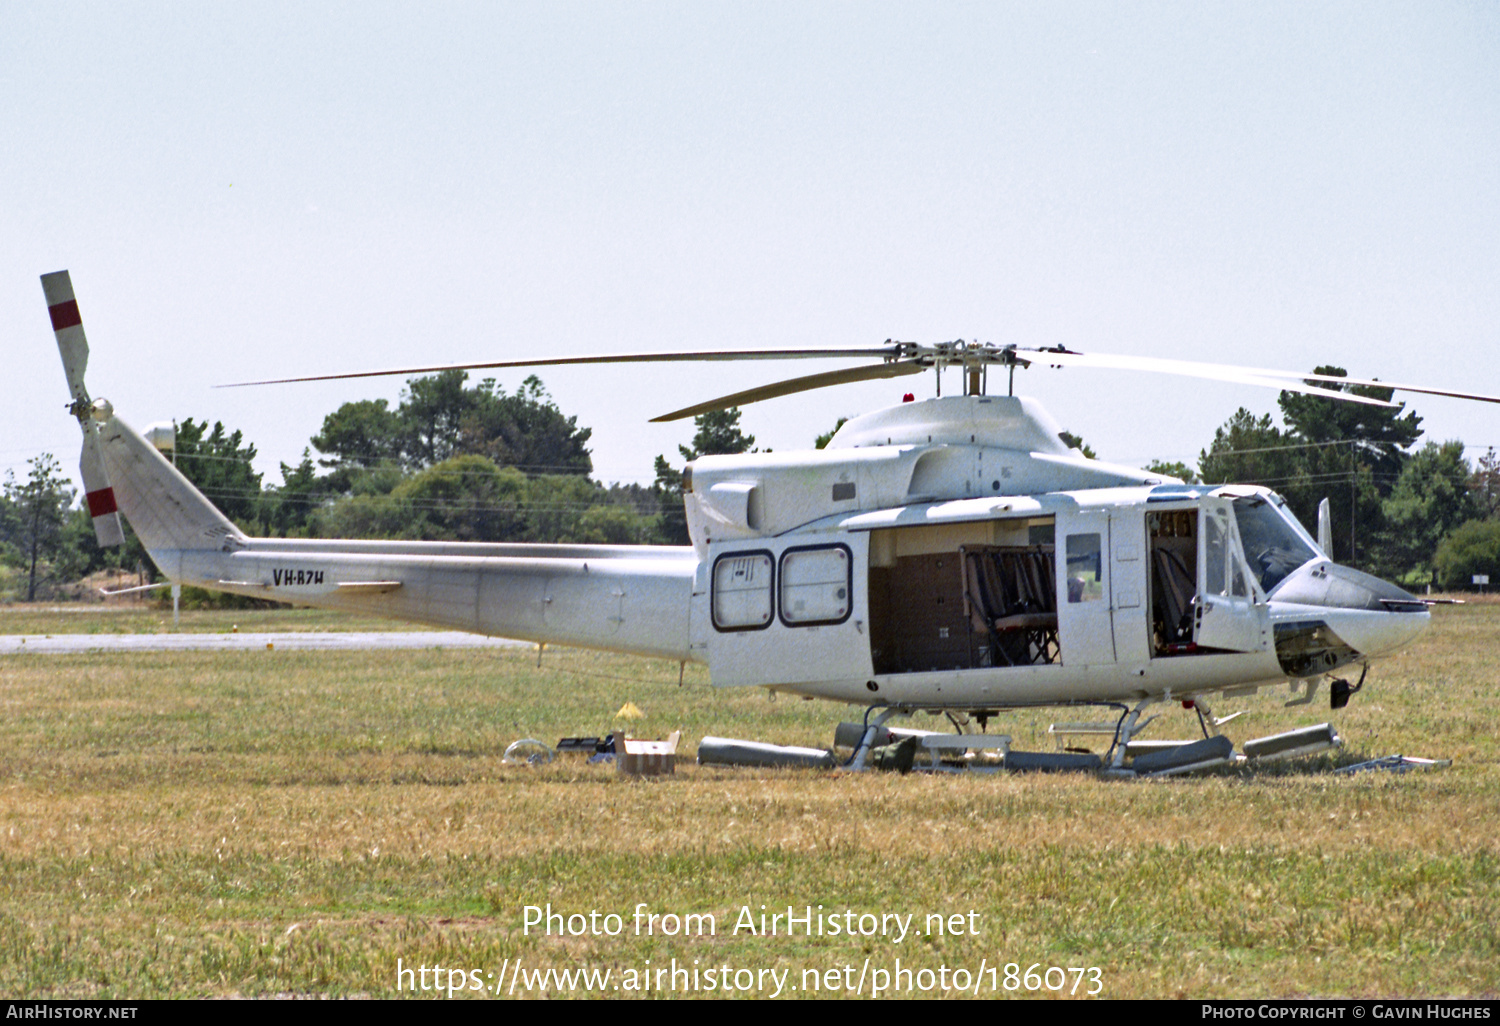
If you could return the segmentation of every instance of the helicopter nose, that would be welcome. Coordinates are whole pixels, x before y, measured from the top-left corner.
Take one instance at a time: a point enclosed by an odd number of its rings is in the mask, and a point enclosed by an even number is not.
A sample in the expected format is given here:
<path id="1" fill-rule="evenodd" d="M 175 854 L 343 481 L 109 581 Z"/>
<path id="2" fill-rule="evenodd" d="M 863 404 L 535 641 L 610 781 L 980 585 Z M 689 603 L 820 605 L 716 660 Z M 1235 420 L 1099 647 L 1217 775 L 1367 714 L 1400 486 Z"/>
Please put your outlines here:
<path id="1" fill-rule="evenodd" d="M 1362 656 L 1382 656 L 1405 646 L 1417 638 L 1431 622 L 1428 608 L 1422 600 L 1396 585 L 1364 572 L 1326 560 L 1310 562 L 1288 576 L 1268 596 L 1274 603 L 1300 607 L 1299 616 L 1315 610 L 1341 640 Z"/>

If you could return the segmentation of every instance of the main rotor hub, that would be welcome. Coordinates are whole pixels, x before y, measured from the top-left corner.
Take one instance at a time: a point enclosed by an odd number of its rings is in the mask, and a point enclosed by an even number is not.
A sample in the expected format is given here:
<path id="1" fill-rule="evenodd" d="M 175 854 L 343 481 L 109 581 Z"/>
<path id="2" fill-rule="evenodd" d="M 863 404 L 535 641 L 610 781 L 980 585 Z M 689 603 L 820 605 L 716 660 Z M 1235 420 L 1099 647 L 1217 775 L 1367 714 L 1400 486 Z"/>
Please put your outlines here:
<path id="1" fill-rule="evenodd" d="M 937 375 L 937 394 L 942 395 L 942 371 L 949 366 L 962 367 L 964 375 L 964 394 L 981 395 L 985 393 L 987 381 L 987 371 L 990 366 L 1006 366 L 1013 372 L 1016 365 L 1028 366 L 1030 361 L 1020 358 L 1016 344 L 999 345 L 961 339 L 931 344 L 887 341 L 892 348 L 885 361 L 915 363 L 935 371 Z"/>
<path id="2" fill-rule="evenodd" d="M 947 366 L 960 366 L 964 372 L 965 394 L 984 395 L 988 368 L 992 366 L 1007 367 L 1010 372 L 1010 391 L 1013 395 L 1014 372 L 1017 366 L 1027 368 L 1039 358 L 1033 354 L 1051 353 L 1077 355 L 1064 347 L 1031 349 L 1023 351 L 1014 343 L 1002 345 L 960 339 L 932 344 L 886 340 L 890 350 L 883 356 L 886 363 L 901 362 L 935 370 L 938 378 L 937 391 L 941 397 L 941 373 Z"/>

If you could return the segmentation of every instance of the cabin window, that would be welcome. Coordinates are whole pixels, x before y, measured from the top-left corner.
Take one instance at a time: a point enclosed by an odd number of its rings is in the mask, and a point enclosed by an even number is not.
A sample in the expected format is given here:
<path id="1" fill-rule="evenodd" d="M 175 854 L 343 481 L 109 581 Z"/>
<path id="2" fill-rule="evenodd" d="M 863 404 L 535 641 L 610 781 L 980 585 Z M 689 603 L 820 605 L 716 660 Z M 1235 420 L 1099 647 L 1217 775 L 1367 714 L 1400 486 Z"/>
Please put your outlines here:
<path id="1" fill-rule="evenodd" d="M 851 614 L 852 562 L 850 550 L 843 545 L 788 549 L 781 558 L 779 610 L 782 622 L 789 626 L 805 626 L 842 623 Z"/>
<path id="2" fill-rule="evenodd" d="M 715 562 L 712 577 L 712 617 L 715 628 L 720 631 L 754 630 L 768 628 L 772 619 L 774 561 L 771 552 L 756 551 L 721 555 Z"/>
<path id="3" fill-rule="evenodd" d="M 1074 603 L 1102 600 L 1103 596 L 1103 583 L 1101 537 L 1098 533 L 1068 535 L 1066 542 L 1067 582 L 1068 603 Z"/>

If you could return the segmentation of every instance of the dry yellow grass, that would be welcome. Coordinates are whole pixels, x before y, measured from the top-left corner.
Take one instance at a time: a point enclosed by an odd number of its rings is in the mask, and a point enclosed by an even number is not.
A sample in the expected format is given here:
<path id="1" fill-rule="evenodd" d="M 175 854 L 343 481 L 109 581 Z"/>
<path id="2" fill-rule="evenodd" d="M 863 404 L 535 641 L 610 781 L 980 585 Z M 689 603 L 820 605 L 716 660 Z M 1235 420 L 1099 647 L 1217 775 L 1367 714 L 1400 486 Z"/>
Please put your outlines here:
<path id="1" fill-rule="evenodd" d="M 1105 997 L 1495 994 L 1500 988 L 1500 744 L 1495 651 L 1500 605 L 1440 608 L 1428 639 L 1372 672 L 1370 686 L 1334 718 L 1355 752 L 1456 757 L 1448 771 L 1335 778 L 1324 761 L 1192 779 L 1123 783 L 1062 776 L 941 777 L 730 771 L 684 765 L 673 778 L 635 782 L 575 758 L 536 768 L 503 765 L 503 748 L 516 737 L 605 732 L 625 698 L 645 708 L 644 736 L 684 727 L 689 746 L 706 733 L 825 745 L 842 708 L 711 689 L 693 669 L 679 689 L 676 665 L 550 650 L 540 672 L 527 652 L 268 653 L 4 658 L 0 667 L 0 986 L 7 995 L 130 996 L 304 993 L 395 995 L 400 964 L 496 972 L 507 966 L 610 969 L 617 984 L 629 970 L 693 962 L 792 974 L 852 967 L 927 969 L 991 966 L 1098 967 Z M 912 914 L 976 912 L 977 936 L 761 937 L 730 929 L 743 907 Z M 523 906 L 552 903 L 553 909 L 620 913 L 627 927 L 620 936 L 545 937 L 523 931 Z M 639 902 L 658 912 L 714 914 L 715 937 L 633 936 L 629 915 Z M 1245 701 L 1236 739 L 1330 717 L 1325 709 L 1286 710 L 1269 694 Z M 1020 744 L 1042 744 L 1048 713 L 1005 718 Z M 1168 734 L 1189 729 L 1180 712 Z"/>
<path id="2" fill-rule="evenodd" d="M 163 634 L 174 630 L 170 599 L 128 597 L 109 599 L 102 602 L 0 603 L 0 635 L 84 634 Z M 426 627 L 307 608 L 272 607 L 236 610 L 180 609 L 177 630 L 186 633 L 223 633 L 236 626 L 242 631 L 283 631 L 422 630 Z M 129 581 L 112 586 L 127 586 L 135 582 Z"/>

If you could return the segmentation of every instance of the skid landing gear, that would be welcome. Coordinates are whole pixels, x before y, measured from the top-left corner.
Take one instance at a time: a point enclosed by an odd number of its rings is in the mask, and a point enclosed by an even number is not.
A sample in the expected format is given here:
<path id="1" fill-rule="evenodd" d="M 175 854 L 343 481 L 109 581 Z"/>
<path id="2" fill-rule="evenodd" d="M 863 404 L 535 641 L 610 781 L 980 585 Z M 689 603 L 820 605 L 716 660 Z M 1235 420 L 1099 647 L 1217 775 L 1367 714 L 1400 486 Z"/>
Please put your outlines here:
<path id="1" fill-rule="evenodd" d="M 1009 735 L 964 732 L 968 719 L 950 715 L 954 733 L 889 725 L 896 716 L 909 716 L 917 710 L 893 706 L 869 708 L 863 721 L 840 723 L 835 733 L 835 749 L 849 750 L 846 757 L 823 749 L 795 748 L 722 738 L 704 738 L 698 761 L 720 765 L 838 767 L 858 773 L 870 769 L 939 773 L 1021 771 L 1088 771 L 1122 779 L 1179 775 L 1259 759 L 1315 754 L 1343 744 L 1332 724 L 1321 724 L 1245 742 L 1240 753 L 1219 728 L 1241 714 L 1219 717 L 1196 695 L 1178 702 L 1196 715 L 1202 738 L 1186 740 L 1158 740 L 1139 737 L 1160 715 L 1145 715 L 1152 705 L 1174 701 L 1171 695 L 1140 700 L 1132 707 L 1109 702 L 1118 715 L 1117 721 L 1055 723 L 1048 729 L 1061 750 L 1054 752 L 1013 751 Z M 1081 746 L 1089 740 L 1108 747 L 1103 757 Z M 982 730 L 986 728 L 990 713 L 985 713 Z"/>
<path id="2" fill-rule="evenodd" d="M 882 758 L 880 768 L 893 768 L 901 772 L 961 772 L 971 769 L 998 770 L 1008 752 L 1011 740 L 1009 735 L 975 734 L 963 733 L 959 722 L 953 721 L 959 732 L 951 733 L 885 726 L 896 713 L 910 714 L 910 710 L 887 708 L 866 724 L 840 723 L 835 732 L 835 746 L 853 748 L 853 754 L 845 765 L 849 770 L 862 771 L 867 768 L 869 757 L 875 749 L 896 746 L 890 758 Z M 999 756 L 986 761 L 985 755 Z"/>
<path id="3" fill-rule="evenodd" d="M 1240 714 L 1217 719 L 1207 704 L 1198 699 L 1185 700 L 1182 704 L 1196 713 L 1204 738 L 1192 741 L 1146 741 L 1134 737 L 1158 717 L 1154 715 L 1141 722 L 1141 713 L 1151 704 L 1170 701 L 1170 695 L 1164 698 L 1143 700 L 1120 719 L 1109 754 L 1108 775 L 1116 777 L 1160 776 L 1182 774 L 1227 764 L 1235 758 L 1232 741 L 1218 732 L 1218 727 Z"/>
<path id="4" fill-rule="evenodd" d="M 873 722 L 869 721 L 868 712 L 864 727 L 854 747 L 854 753 L 847 766 L 854 771 L 863 771 L 866 767 L 866 760 L 872 748 L 876 746 L 877 739 L 881 737 L 884 725 L 898 710 L 893 707 L 887 707 L 876 716 Z"/>

